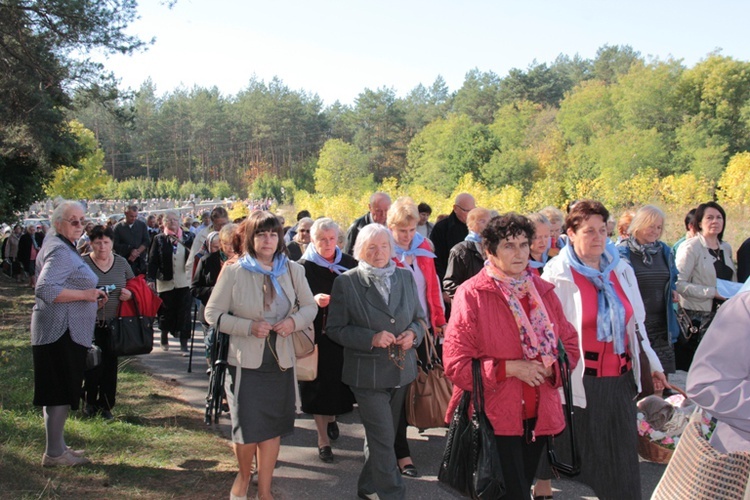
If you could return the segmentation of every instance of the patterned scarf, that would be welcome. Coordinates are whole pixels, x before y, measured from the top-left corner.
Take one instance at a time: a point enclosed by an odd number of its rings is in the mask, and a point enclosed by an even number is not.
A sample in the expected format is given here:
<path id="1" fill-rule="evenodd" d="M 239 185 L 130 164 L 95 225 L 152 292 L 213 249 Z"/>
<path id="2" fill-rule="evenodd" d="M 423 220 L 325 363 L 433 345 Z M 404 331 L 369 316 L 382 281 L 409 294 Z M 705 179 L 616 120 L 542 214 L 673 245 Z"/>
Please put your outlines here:
<path id="1" fill-rule="evenodd" d="M 436 258 L 436 255 L 430 251 L 419 247 L 424 242 L 424 238 L 420 233 L 415 233 L 414 237 L 408 250 L 404 250 L 397 245 L 395 247 L 396 254 L 401 263 L 405 263 L 406 259 L 408 256 Z"/>
<path id="2" fill-rule="evenodd" d="M 654 243 L 639 244 L 634 237 L 629 237 L 625 241 L 631 252 L 642 256 L 643 264 L 648 267 L 651 267 L 653 263 L 653 256 L 658 254 L 661 250 L 661 246 L 658 241 L 652 242 Z"/>
<path id="3" fill-rule="evenodd" d="M 287 257 L 283 254 L 279 254 L 274 258 L 272 270 L 269 271 L 263 268 L 259 262 L 248 254 L 246 254 L 239 259 L 240 264 L 245 270 L 264 275 L 264 283 L 263 287 L 264 297 L 264 310 L 269 310 L 277 294 L 280 296 L 284 294 L 280 284 L 278 278 L 287 272 Z"/>
<path id="4" fill-rule="evenodd" d="M 481 243 L 482 239 L 481 235 L 475 232 L 470 230 L 464 240 L 465 241 L 471 241 L 477 243 Z"/>
<path id="5" fill-rule="evenodd" d="M 321 267 L 325 268 L 338 275 L 347 270 L 347 268 L 339 264 L 343 254 L 339 247 L 335 247 L 335 254 L 334 261 L 330 262 L 319 254 L 314 244 L 308 244 L 307 248 L 301 258 L 302 259 L 312 262 Z"/>
<path id="6" fill-rule="evenodd" d="M 391 277 L 394 273 L 396 269 L 396 264 L 393 260 L 389 260 L 385 268 L 377 268 L 368 264 L 363 261 L 359 261 L 358 267 L 369 279 L 374 285 L 383 298 L 386 304 L 388 304 L 391 290 Z"/>
<path id="7" fill-rule="evenodd" d="M 557 342 L 552 324 L 543 302 L 532 280 L 531 275 L 526 269 L 519 279 L 511 278 L 487 260 L 485 267 L 488 275 L 494 279 L 503 296 L 507 301 L 511 312 L 519 329 L 520 338 L 525 360 L 533 360 L 539 357 L 546 368 L 557 362 Z M 528 316 L 521 303 L 521 299 L 529 296 L 530 312 Z"/>
<path id="8" fill-rule="evenodd" d="M 575 253 L 573 245 L 566 245 L 560 252 L 561 258 L 574 270 L 586 278 L 597 289 L 597 340 L 601 342 L 614 342 L 613 349 L 616 354 L 625 354 L 625 336 L 626 332 L 625 319 L 625 309 L 616 292 L 613 284 L 609 277 L 611 272 L 615 269 L 620 259 L 618 251 L 612 242 L 608 240 L 604 252 L 601 257 L 601 271 L 587 266 L 583 263 Z"/>

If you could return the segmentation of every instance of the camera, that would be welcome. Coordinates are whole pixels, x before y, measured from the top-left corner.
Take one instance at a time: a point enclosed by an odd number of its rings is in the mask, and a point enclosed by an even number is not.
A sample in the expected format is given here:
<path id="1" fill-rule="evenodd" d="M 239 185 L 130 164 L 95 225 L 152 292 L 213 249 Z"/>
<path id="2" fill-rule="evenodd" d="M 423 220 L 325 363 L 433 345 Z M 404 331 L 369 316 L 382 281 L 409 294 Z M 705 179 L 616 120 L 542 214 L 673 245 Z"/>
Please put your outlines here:
<path id="1" fill-rule="evenodd" d="M 116 289 L 116 286 L 113 284 L 109 285 L 106 285 L 97 287 L 98 290 L 104 291 L 107 295 Z"/>

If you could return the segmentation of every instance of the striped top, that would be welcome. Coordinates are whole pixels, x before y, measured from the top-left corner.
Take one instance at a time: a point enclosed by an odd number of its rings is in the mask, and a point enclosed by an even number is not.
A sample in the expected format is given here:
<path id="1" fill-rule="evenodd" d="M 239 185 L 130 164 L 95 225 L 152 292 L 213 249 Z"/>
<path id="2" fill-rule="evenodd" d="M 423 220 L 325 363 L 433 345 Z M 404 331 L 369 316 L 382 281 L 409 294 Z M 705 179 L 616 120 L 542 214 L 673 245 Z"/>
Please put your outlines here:
<path id="1" fill-rule="evenodd" d="M 119 298 L 122 288 L 124 288 L 128 279 L 134 278 L 134 274 L 128 261 L 124 258 L 114 253 L 114 261 L 112 265 L 108 270 L 104 271 L 98 268 L 89 255 L 85 256 L 84 260 L 91 268 L 98 278 L 98 282 L 97 287 L 115 285 L 116 289 L 109 293 L 109 299 L 106 304 L 104 310 L 103 319 L 110 319 L 116 316 L 118 307 L 120 302 Z M 97 318 L 102 319 L 102 314 L 100 311 Z"/>

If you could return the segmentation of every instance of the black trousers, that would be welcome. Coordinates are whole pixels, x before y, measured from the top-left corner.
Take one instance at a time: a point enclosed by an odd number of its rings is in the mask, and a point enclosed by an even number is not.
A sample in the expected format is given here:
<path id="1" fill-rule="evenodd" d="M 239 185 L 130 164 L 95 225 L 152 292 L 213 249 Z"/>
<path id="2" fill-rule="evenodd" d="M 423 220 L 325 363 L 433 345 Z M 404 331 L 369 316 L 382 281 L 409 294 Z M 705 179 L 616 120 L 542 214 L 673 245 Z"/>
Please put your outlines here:
<path id="1" fill-rule="evenodd" d="M 109 334 L 107 328 L 96 327 L 95 332 L 95 343 L 102 348 L 102 362 L 95 368 L 88 370 L 84 373 L 84 397 L 85 403 L 100 409 L 111 410 L 115 404 L 117 383 L 118 361 L 118 357 L 113 355 L 102 346 L 105 346 L 105 336 Z"/>
<path id="2" fill-rule="evenodd" d="M 526 499 L 530 497 L 530 491 L 541 455 L 547 442 L 547 437 L 537 437 L 535 441 L 531 441 L 527 436 L 495 436 L 499 451 L 500 459 L 507 492 L 503 498 L 514 499 Z"/>

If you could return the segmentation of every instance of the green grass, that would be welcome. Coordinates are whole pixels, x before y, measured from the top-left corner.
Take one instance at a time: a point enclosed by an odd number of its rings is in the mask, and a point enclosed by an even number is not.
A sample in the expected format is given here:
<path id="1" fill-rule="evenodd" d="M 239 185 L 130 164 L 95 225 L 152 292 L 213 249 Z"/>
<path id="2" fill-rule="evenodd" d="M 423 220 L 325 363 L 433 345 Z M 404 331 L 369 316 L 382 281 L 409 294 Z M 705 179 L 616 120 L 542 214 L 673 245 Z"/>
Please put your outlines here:
<path id="1" fill-rule="evenodd" d="M 174 386 L 152 378 L 140 370 L 137 362 L 127 358 L 121 363 L 114 423 L 100 419 L 83 419 L 80 412 L 72 412 L 66 424 L 66 443 L 75 448 L 85 448 L 93 464 L 78 468 L 43 469 L 40 464 L 44 449 L 45 435 L 41 409 L 33 406 L 33 372 L 29 328 L 33 296 L 28 288 L 20 287 L 0 276 L 0 498 L 140 498 L 151 499 L 174 498 L 218 498 L 228 491 L 234 478 L 236 467 L 229 442 L 202 424 L 202 414 L 174 396 Z"/>

